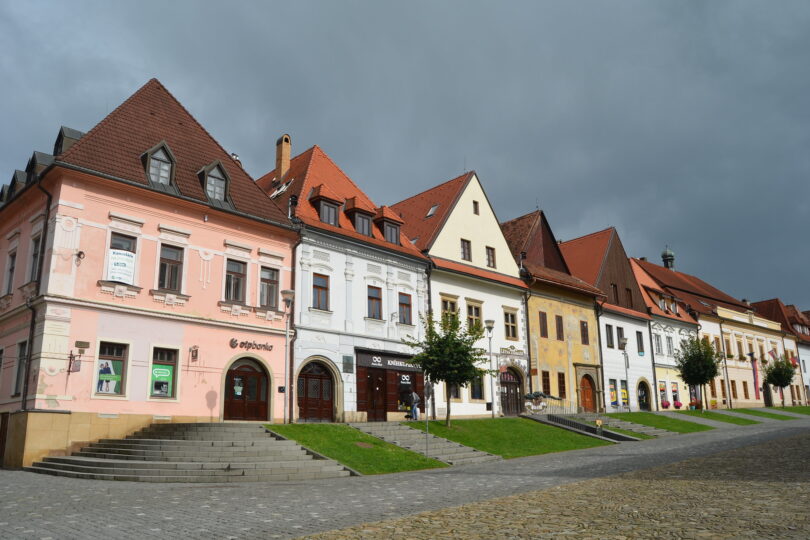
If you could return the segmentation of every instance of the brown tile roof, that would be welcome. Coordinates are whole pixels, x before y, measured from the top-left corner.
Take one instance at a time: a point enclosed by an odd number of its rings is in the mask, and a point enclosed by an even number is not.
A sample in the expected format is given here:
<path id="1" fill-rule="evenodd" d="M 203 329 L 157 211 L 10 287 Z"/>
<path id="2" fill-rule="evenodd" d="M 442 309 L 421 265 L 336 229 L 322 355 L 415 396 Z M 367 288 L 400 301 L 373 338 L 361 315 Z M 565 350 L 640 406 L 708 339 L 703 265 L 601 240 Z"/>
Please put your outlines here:
<path id="1" fill-rule="evenodd" d="M 175 181 L 181 195 L 208 205 L 208 200 L 197 172 L 218 160 L 230 178 L 229 195 L 237 211 L 257 217 L 288 225 L 286 214 L 257 187 L 252 179 L 231 156 L 157 79 L 151 79 L 65 152 L 57 157 L 57 161 L 148 186 L 147 174 L 141 156 L 162 141 L 166 142 L 176 160 L 175 169 Z"/>
<path id="2" fill-rule="evenodd" d="M 782 330 L 793 335 L 803 343 L 810 344 L 810 337 L 796 331 L 792 324 L 797 323 L 810 327 L 810 320 L 806 317 L 794 306 L 785 306 L 779 298 L 775 298 L 769 300 L 753 302 L 752 306 L 759 315 L 768 319 L 781 323 Z"/>
<path id="3" fill-rule="evenodd" d="M 697 322 L 686 310 L 684 305 L 680 306 L 684 309 L 679 309 L 677 314 L 667 311 L 662 310 L 649 292 L 667 295 L 673 295 L 661 290 L 662 287 L 648 274 L 644 271 L 638 263 L 638 259 L 630 259 L 630 264 L 640 288 L 644 300 L 650 314 L 692 324 L 697 324 Z"/>
<path id="4" fill-rule="evenodd" d="M 402 217 L 404 221 L 403 230 L 409 239 L 415 239 L 417 248 L 424 251 L 429 249 L 459 196 L 471 178 L 475 175 L 474 171 L 470 171 L 435 187 L 392 205 L 392 210 Z M 437 208 L 433 215 L 428 217 L 428 212 L 436 204 Z"/>
<path id="5" fill-rule="evenodd" d="M 561 243 L 559 247 L 572 274 L 577 276 L 591 284 L 596 284 L 602 267 L 611 238 L 615 231 L 614 227 L 609 228 Z"/>
<path id="6" fill-rule="evenodd" d="M 558 242 L 543 211 L 537 210 L 523 216 L 501 223 L 501 229 L 515 259 L 519 264 L 521 252 L 526 252 L 526 261 L 567 274 L 572 274 L 560 250 Z"/>
<path id="7" fill-rule="evenodd" d="M 526 261 L 523 266 L 529 273 L 533 279 L 539 282 L 561 287 L 596 297 L 604 297 L 604 293 L 597 288 L 572 275 Z"/>
<path id="8" fill-rule="evenodd" d="M 526 251 L 526 246 L 535 229 L 539 224 L 539 210 L 500 224 L 503 235 L 506 240 L 512 254 L 516 261 L 520 261 L 520 254 Z"/>
<path id="9" fill-rule="evenodd" d="M 400 246 L 385 241 L 383 233 L 378 226 L 372 226 L 372 237 L 358 233 L 346 210 L 363 209 L 375 214 L 391 210 L 378 208 L 371 200 L 329 157 L 319 146 L 313 146 L 290 160 L 290 167 L 282 182 L 275 181 L 275 170 L 271 171 L 263 176 L 256 182 L 259 187 L 269 194 L 289 182 L 288 188 L 275 199 L 279 206 L 286 209 L 291 195 L 297 195 L 298 203 L 295 215 L 309 227 L 331 232 L 355 240 L 419 258 L 426 259 L 410 241 L 401 228 Z M 351 201 L 350 205 L 338 212 L 338 227 L 320 221 L 317 206 L 311 198 L 311 194 L 317 192 L 327 192 L 340 203 Z"/>
<path id="10" fill-rule="evenodd" d="M 460 273 L 475 277 L 482 278 L 514 286 L 523 289 L 527 288 L 526 284 L 520 279 L 514 277 L 453 261 L 433 256 L 432 255 L 431 259 L 437 268 L 448 270 L 458 273 Z"/>
<path id="11" fill-rule="evenodd" d="M 651 320 L 651 317 L 645 313 L 606 302 L 602 306 L 604 310 L 647 320 Z"/>

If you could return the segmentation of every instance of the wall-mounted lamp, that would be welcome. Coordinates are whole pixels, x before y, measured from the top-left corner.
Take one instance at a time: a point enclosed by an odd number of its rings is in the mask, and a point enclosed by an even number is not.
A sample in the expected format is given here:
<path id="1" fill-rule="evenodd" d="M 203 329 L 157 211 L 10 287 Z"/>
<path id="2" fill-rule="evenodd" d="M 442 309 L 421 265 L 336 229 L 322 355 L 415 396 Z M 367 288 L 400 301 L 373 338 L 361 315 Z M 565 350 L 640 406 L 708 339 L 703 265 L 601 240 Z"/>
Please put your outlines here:
<path id="1" fill-rule="evenodd" d="M 286 308 L 289 309 L 294 299 L 295 293 L 293 290 L 282 290 L 281 293 L 282 299 L 284 303 Z"/>
<path id="2" fill-rule="evenodd" d="M 86 255 L 84 251 L 77 251 L 74 256 L 75 258 L 75 265 L 78 266 L 80 265 L 82 260 L 84 259 Z"/>

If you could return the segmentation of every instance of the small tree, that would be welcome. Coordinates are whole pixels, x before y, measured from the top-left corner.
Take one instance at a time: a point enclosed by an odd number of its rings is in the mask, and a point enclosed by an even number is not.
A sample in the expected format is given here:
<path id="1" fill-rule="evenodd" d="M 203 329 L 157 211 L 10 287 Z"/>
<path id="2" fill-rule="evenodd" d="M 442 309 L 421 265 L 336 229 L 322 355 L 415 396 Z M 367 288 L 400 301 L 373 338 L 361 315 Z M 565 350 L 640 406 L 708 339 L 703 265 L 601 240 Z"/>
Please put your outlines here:
<path id="1" fill-rule="evenodd" d="M 446 387 L 446 396 L 447 404 L 445 425 L 450 427 L 450 385 L 464 386 L 489 371 L 475 366 L 486 361 L 485 351 L 474 344 L 483 337 L 483 330 L 478 324 L 472 328 L 462 327 L 457 313 L 444 313 L 440 322 L 436 321 L 432 313 L 428 313 L 427 317 L 423 319 L 426 334 L 421 342 L 405 340 L 403 342 L 419 351 L 409 362 L 421 368 L 428 379 L 433 382 L 444 382 Z"/>
<path id="2" fill-rule="evenodd" d="M 686 340 L 682 341 L 680 349 L 675 353 L 676 366 L 682 380 L 688 385 L 701 387 L 707 384 L 719 374 L 719 365 L 722 358 L 707 340 L 700 340 L 695 336 Z M 705 393 L 701 391 L 701 398 Z"/>
<path id="3" fill-rule="evenodd" d="M 792 362 L 784 356 L 775 360 L 767 365 L 764 370 L 765 378 L 765 383 L 774 386 L 779 387 L 782 400 L 783 409 L 785 405 L 784 394 L 784 388 L 788 386 L 792 383 L 796 368 Z"/>

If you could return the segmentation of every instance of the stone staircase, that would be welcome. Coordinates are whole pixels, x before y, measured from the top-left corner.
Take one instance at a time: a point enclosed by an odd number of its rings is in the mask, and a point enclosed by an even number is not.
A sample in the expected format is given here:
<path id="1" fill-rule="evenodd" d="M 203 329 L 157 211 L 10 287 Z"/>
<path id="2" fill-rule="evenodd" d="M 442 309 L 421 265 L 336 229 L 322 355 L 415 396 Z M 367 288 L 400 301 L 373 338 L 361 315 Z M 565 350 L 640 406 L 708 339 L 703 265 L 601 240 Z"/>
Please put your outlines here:
<path id="1" fill-rule="evenodd" d="M 45 458 L 24 469 L 32 472 L 86 479 L 155 482 L 205 482 L 294 481 L 349 476 L 351 472 L 333 460 L 318 459 L 295 442 L 276 438 L 258 424 L 204 423 L 155 424 L 123 439 L 103 439 L 86 447 L 70 456 Z"/>
<path id="2" fill-rule="evenodd" d="M 395 445 L 451 465 L 455 465 L 500 460 L 500 456 L 489 454 L 434 435 L 427 435 L 427 441 L 428 453 L 426 453 L 426 437 L 425 432 L 408 427 L 397 422 L 367 422 L 365 423 L 350 423 L 349 425 L 363 432 Z"/>
<path id="3" fill-rule="evenodd" d="M 647 435 L 658 437 L 677 435 L 678 433 L 670 431 L 617 419 L 608 416 L 600 415 L 593 413 L 582 413 L 568 416 L 583 422 L 594 422 L 597 418 L 603 420 L 603 427 L 606 429 L 613 427 Z"/>

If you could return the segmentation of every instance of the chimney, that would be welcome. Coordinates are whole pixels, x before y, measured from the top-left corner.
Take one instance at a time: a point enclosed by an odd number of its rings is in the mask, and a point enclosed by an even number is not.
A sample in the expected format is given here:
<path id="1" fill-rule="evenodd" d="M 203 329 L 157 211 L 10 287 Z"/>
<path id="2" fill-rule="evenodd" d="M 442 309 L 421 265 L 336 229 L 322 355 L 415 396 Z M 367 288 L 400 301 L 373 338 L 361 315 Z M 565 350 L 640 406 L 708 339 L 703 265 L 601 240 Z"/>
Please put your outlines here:
<path id="1" fill-rule="evenodd" d="M 664 250 L 661 255 L 664 267 L 669 269 L 674 270 L 675 253 L 666 246 Z"/>
<path id="2" fill-rule="evenodd" d="M 240 168 L 244 168 L 238 155 L 239 154 L 233 153 L 231 153 L 231 158 L 235 161 L 236 161 Z"/>
<path id="3" fill-rule="evenodd" d="M 647 262 L 647 257 L 645 256 L 641 257 L 638 259 L 641 261 Z"/>
<path id="4" fill-rule="evenodd" d="M 290 166 L 291 144 L 291 140 L 289 134 L 284 134 L 276 141 L 276 180 L 282 180 L 288 171 Z"/>

